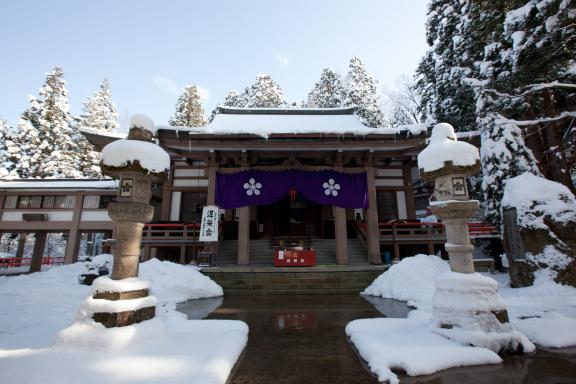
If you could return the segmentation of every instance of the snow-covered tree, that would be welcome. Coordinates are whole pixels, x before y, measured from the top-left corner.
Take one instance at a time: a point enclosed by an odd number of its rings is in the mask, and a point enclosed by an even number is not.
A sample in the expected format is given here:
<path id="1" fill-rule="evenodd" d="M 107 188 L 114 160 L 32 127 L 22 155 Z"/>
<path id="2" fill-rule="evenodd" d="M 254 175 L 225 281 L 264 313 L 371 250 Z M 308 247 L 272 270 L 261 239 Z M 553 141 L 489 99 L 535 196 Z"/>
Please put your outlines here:
<path id="1" fill-rule="evenodd" d="M 178 99 L 176 106 L 176 110 L 169 122 L 169 125 L 176 126 L 200 127 L 206 125 L 206 119 L 204 115 L 204 110 L 196 84 L 186 86 L 182 95 Z"/>
<path id="2" fill-rule="evenodd" d="M 416 88 L 413 79 L 405 75 L 398 78 L 395 83 L 395 88 L 389 91 L 385 91 L 383 96 L 385 113 L 389 125 L 394 127 L 400 125 L 417 124 L 423 121 L 421 106 L 421 97 Z"/>
<path id="3" fill-rule="evenodd" d="M 350 62 L 349 71 L 344 82 L 344 86 L 346 94 L 345 103 L 346 106 L 354 106 L 356 109 L 356 113 L 360 118 L 364 124 L 370 127 L 381 127 L 384 123 L 384 117 L 380 107 L 380 99 L 377 90 L 377 80 L 368 72 L 363 63 L 358 57 L 353 57 Z"/>
<path id="4" fill-rule="evenodd" d="M 454 126 L 457 131 L 476 130 L 475 97 L 473 89 L 467 85 L 462 83 L 462 79 L 473 76 L 472 69 L 474 61 L 483 54 L 483 46 L 479 46 L 474 29 L 468 28 L 471 22 L 469 13 L 471 0 L 432 0 L 429 5 L 428 18 L 426 25 L 426 37 L 430 48 L 418 67 L 416 87 L 422 96 L 422 110 L 426 118 L 439 122 L 447 122 Z M 485 30 L 484 26 L 477 30 Z"/>
<path id="5" fill-rule="evenodd" d="M 277 108 L 283 106 L 285 102 L 283 94 L 278 84 L 267 74 L 259 74 L 252 85 L 246 89 L 244 98 L 245 97 L 246 102 L 245 107 L 250 108 Z"/>
<path id="6" fill-rule="evenodd" d="M 18 177 L 15 171 L 15 165 L 18 160 L 19 148 L 15 145 L 14 141 L 12 128 L 8 125 L 7 121 L 0 117 L 0 178 L 14 178 Z"/>
<path id="7" fill-rule="evenodd" d="M 63 70 L 59 67 L 55 67 L 47 76 L 44 86 L 40 89 L 39 98 L 29 96 L 30 106 L 21 116 L 16 140 L 21 150 L 21 159 L 16 168 L 21 177 L 39 178 L 50 177 L 80 177 L 76 155 L 77 147 L 72 126 L 74 118 L 70 115 L 65 81 L 63 77 Z"/>
<path id="8" fill-rule="evenodd" d="M 536 175 L 540 175 L 536 160 L 532 152 L 525 144 L 521 129 L 512 122 L 496 112 L 492 111 L 490 105 L 492 101 L 489 96 L 483 96 L 478 103 L 487 105 L 479 107 L 481 114 L 477 122 L 481 132 L 481 146 L 480 150 L 482 169 L 482 188 L 484 195 L 484 215 L 487 220 L 496 224 L 500 224 L 501 218 L 501 201 L 503 196 L 505 184 L 508 179 L 518 176 L 526 172 L 530 172 Z"/>
<path id="9" fill-rule="evenodd" d="M 98 161 L 91 146 L 78 130 L 78 123 L 69 112 L 66 85 L 61 67 L 56 67 L 47 75 L 46 82 L 40 90 L 38 98 L 29 96 L 30 107 L 22 114 L 14 140 L 19 149 L 19 160 L 15 167 L 20 177 L 29 178 L 42 178 L 93 177 L 99 175 Z"/>
<path id="10" fill-rule="evenodd" d="M 322 72 L 320 79 L 314 86 L 312 90 L 308 94 L 308 98 L 305 106 L 311 108 L 335 108 L 342 107 L 344 103 L 345 95 L 344 89 L 341 82 L 340 75 L 331 69 L 325 68 Z"/>
<path id="11" fill-rule="evenodd" d="M 112 100 L 110 86 L 108 80 L 104 79 L 101 84 L 99 90 L 84 103 L 83 113 L 80 118 L 80 128 L 90 128 L 108 132 L 114 131 L 118 129 L 119 125 L 117 121 L 118 115 L 116 107 Z"/>
<path id="12" fill-rule="evenodd" d="M 240 93 L 233 89 L 228 94 L 225 99 L 223 103 L 224 106 L 235 107 L 239 107 L 241 108 L 246 106 L 246 91 L 242 93 Z"/>

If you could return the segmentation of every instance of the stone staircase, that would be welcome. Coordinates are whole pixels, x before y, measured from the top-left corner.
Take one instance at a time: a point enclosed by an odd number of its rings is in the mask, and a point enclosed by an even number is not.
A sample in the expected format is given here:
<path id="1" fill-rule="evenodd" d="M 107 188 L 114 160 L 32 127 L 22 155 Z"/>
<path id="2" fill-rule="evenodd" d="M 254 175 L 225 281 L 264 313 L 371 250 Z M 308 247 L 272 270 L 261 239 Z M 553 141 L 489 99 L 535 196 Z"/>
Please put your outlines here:
<path id="1" fill-rule="evenodd" d="M 299 268 L 295 270 L 294 268 L 252 267 L 217 268 L 205 268 L 202 272 L 218 283 L 224 290 L 225 295 L 240 295 L 247 294 L 254 295 L 269 294 L 274 295 L 289 294 L 293 295 L 316 294 L 329 294 L 360 293 L 378 277 L 387 268 L 380 266 L 368 266 L 364 267 L 348 266 L 333 267 Z"/>
<path id="2" fill-rule="evenodd" d="M 249 240 L 250 266 L 274 266 L 273 256 L 274 252 L 270 239 L 260 239 L 256 240 Z M 312 247 L 316 250 L 317 265 L 336 265 L 336 243 L 334 239 L 312 239 Z M 238 244 L 237 240 L 225 240 L 221 245 L 218 254 L 216 258 L 218 266 L 228 266 L 237 265 L 237 248 Z M 367 254 L 359 239 L 348 239 L 348 252 L 350 265 L 368 265 L 368 259 Z"/>
<path id="3" fill-rule="evenodd" d="M 369 265 L 367 255 L 359 239 L 348 239 L 349 266 L 336 266 L 336 244 L 334 239 L 312 239 L 312 247 L 317 251 L 317 267 L 297 267 L 275 268 L 273 260 L 273 250 L 270 239 L 250 240 L 250 266 L 237 266 L 237 240 L 226 240 L 221 244 L 217 258 L 217 267 L 203 269 L 203 273 L 209 276 L 224 288 L 225 294 L 325 294 L 358 293 L 365 289 L 378 276 L 384 271 L 386 267 Z"/>

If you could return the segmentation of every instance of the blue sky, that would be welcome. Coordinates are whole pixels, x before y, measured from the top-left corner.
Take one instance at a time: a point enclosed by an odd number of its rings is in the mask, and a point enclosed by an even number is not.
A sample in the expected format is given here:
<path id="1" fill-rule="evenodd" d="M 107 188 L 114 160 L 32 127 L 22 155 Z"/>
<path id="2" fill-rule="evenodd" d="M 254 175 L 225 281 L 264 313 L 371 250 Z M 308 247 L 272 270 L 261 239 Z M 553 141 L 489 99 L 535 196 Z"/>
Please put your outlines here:
<path id="1" fill-rule="evenodd" d="M 259 73 L 268 73 L 279 83 L 288 102 L 303 100 L 325 66 L 345 74 L 350 57 L 359 55 L 382 86 L 393 86 L 394 80 L 403 74 L 412 74 L 426 49 L 424 25 L 428 0 L 377 0 L 205 1 L 100 0 L 96 1 L 51 0 L 22 1 L 0 0 L 0 115 L 16 126 L 19 114 L 28 106 L 27 95 L 36 95 L 45 78 L 45 74 L 55 65 L 63 66 L 67 82 L 72 113 L 79 114 L 86 98 L 96 91 L 103 77 L 109 79 L 122 124 L 130 114 L 145 113 L 161 124 L 165 124 L 173 112 L 175 100 L 185 84 L 197 84 L 203 89 L 207 113 L 224 98 L 230 89 L 242 89 L 251 83 Z"/>

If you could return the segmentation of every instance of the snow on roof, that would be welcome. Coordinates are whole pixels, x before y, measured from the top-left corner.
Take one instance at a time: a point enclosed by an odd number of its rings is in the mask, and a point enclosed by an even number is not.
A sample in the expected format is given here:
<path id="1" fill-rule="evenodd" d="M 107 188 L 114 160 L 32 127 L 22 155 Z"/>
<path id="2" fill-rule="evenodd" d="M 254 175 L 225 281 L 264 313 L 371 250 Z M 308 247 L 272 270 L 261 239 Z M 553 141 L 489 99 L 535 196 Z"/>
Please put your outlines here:
<path id="1" fill-rule="evenodd" d="M 110 143 L 103 148 L 101 153 L 103 164 L 114 167 L 123 167 L 137 160 L 142 168 L 154 173 L 159 173 L 164 172 L 170 169 L 170 157 L 166 151 L 159 146 L 153 143 L 143 141 L 122 139 Z"/>
<path id="2" fill-rule="evenodd" d="M 80 179 L 76 180 L 66 179 L 20 179 L 16 180 L 0 181 L 0 189 L 115 189 L 119 186 L 117 180 L 105 179 Z"/>
<path id="3" fill-rule="evenodd" d="M 126 133 L 114 132 L 105 131 L 93 128 L 84 127 L 79 129 L 81 133 L 86 133 L 91 134 L 108 137 L 117 138 L 124 138 L 127 136 Z"/>
<path id="4" fill-rule="evenodd" d="M 519 225 L 523 227 L 542 228 L 547 227 L 544 222 L 545 216 L 552 216 L 556 222 L 561 222 L 576 221 L 576 199 L 574 195 L 567 187 L 559 183 L 526 172 L 522 175 L 511 178 L 506 182 L 502 204 L 502 208 L 511 207 L 516 207 Z"/>
<path id="5" fill-rule="evenodd" d="M 437 170 L 443 168 L 446 161 L 451 161 L 454 166 L 471 166 L 480 160 L 478 148 L 468 143 L 457 140 L 457 137 L 452 126 L 446 123 L 441 123 L 436 125 L 433 129 L 429 144 L 418 156 L 418 167 L 425 172 L 432 172 Z"/>
<path id="6" fill-rule="evenodd" d="M 147 116 L 143 114 L 136 114 L 131 117 L 130 122 L 130 128 L 134 127 L 138 127 L 149 131 L 155 134 L 156 132 L 156 128 L 154 123 L 152 119 Z"/>
<path id="7" fill-rule="evenodd" d="M 353 108 L 321 109 L 300 108 L 296 109 L 268 109 L 246 108 L 231 108 L 227 107 L 219 109 L 212 122 L 204 127 L 178 127 L 160 126 L 159 129 L 174 130 L 192 135 L 214 134 L 219 135 L 228 135 L 249 134 L 256 135 L 266 138 L 274 134 L 337 134 L 366 135 L 382 134 L 391 135 L 406 131 L 409 131 L 413 136 L 427 131 L 427 124 L 406 125 L 393 128 L 371 128 L 363 125 L 353 112 Z"/>

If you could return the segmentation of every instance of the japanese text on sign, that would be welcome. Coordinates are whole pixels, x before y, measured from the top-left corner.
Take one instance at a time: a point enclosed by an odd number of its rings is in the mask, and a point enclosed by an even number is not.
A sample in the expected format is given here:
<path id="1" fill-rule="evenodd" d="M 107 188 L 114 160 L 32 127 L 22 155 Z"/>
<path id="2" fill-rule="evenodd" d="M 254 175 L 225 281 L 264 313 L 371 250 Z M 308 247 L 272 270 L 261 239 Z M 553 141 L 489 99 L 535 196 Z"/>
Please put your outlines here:
<path id="1" fill-rule="evenodd" d="M 218 207 L 213 205 L 209 205 L 204 207 L 203 208 L 200 231 L 199 237 L 199 241 L 212 242 L 218 241 Z"/>

